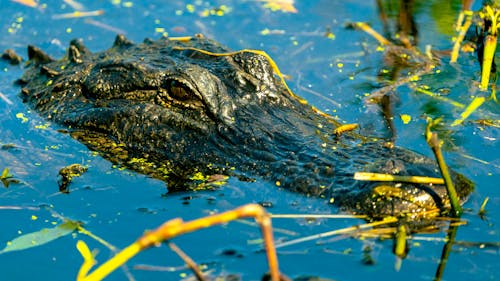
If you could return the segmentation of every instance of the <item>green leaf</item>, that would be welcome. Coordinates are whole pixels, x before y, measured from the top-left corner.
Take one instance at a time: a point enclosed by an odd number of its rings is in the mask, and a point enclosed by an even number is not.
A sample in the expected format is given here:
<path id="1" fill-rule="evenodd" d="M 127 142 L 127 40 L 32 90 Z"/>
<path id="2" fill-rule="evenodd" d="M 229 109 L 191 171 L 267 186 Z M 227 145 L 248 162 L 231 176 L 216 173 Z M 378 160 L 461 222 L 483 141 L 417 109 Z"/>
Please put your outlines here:
<path id="1" fill-rule="evenodd" d="M 0 178 L 3 179 L 7 179 L 9 176 L 9 169 L 7 168 L 5 168 L 2 173 L 1 177 Z"/>
<path id="2" fill-rule="evenodd" d="M 53 228 L 44 228 L 38 231 L 30 233 L 25 234 L 14 239 L 8 242 L 6 247 L 0 251 L 0 255 L 7 252 L 18 251 L 23 250 L 43 245 L 63 236 L 67 235 L 71 233 L 80 225 L 76 222 L 70 221 L 69 220 L 60 224 Z"/>

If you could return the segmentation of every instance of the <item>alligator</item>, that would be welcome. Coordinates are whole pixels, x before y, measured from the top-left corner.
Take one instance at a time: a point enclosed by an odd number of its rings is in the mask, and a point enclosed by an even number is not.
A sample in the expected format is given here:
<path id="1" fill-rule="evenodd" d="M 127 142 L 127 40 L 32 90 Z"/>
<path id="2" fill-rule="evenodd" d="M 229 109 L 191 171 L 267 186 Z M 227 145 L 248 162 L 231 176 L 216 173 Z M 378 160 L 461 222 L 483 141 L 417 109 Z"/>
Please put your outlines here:
<path id="1" fill-rule="evenodd" d="M 169 192 L 192 190 L 221 175 L 237 177 L 242 180 L 262 179 L 271 182 L 280 188 L 328 200 L 344 212 L 367 215 L 374 219 L 390 216 L 413 219 L 432 211 L 446 212 L 450 207 L 445 185 L 396 182 L 362 181 L 354 179 L 353 174 L 360 171 L 400 175 L 440 177 L 438 166 L 430 158 L 406 149 L 389 145 L 384 140 L 361 136 L 353 132 L 340 133 L 340 123 L 332 117 L 321 112 L 290 91 L 275 64 L 264 52 L 252 50 L 231 51 L 220 44 L 201 35 L 184 38 L 145 39 L 143 43 L 135 43 L 118 34 L 112 47 L 104 51 L 94 53 L 88 50 L 80 40 L 71 40 L 66 56 L 56 61 L 35 46 L 29 46 L 25 73 L 19 81 L 22 85 L 21 96 L 25 102 L 42 116 L 64 127 L 72 136 L 113 163 L 165 181 Z M 452 177 L 462 203 L 466 200 L 474 185 L 464 176 L 452 170 Z"/>

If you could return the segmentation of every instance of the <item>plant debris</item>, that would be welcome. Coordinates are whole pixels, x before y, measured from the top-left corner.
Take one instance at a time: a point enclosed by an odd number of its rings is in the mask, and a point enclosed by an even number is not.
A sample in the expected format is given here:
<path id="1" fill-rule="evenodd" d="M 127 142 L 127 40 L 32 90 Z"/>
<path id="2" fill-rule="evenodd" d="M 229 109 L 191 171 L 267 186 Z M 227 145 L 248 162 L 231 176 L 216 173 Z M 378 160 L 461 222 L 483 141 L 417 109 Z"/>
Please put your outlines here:
<path id="1" fill-rule="evenodd" d="M 59 187 L 59 191 L 63 193 L 69 193 L 68 185 L 69 187 L 69 185 L 72 181 L 74 177 L 79 177 L 84 173 L 87 171 L 88 167 L 83 166 L 79 164 L 72 164 L 63 168 L 59 171 L 59 176 L 60 176 L 58 180 Z"/>

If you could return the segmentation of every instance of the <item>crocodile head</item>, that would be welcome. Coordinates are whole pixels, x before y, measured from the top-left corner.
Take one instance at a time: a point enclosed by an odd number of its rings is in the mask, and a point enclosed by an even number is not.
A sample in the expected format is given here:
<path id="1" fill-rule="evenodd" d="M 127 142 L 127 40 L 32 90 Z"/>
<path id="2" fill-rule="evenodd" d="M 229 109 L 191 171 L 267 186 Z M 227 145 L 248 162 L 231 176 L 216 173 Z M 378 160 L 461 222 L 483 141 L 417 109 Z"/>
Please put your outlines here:
<path id="1" fill-rule="evenodd" d="M 134 44 L 119 35 L 111 49 L 97 53 L 91 53 L 78 41 L 72 41 L 66 57 L 55 61 L 35 47 L 29 47 L 29 65 L 22 79 L 24 83 L 22 94 L 25 101 L 42 115 L 69 128 L 72 135 L 113 162 L 166 181 L 170 191 L 190 189 L 196 173 L 205 175 L 230 174 L 246 178 L 260 177 L 269 180 L 283 188 L 325 198 L 347 211 L 368 214 L 373 217 L 392 215 L 412 216 L 431 210 L 443 210 L 450 208 L 444 186 L 356 181 L 352 173 L 359 171 L 438 177 L 439 173 L 434 161 L 405 149 L 387 147 L 381 142 L 347 133 L 339 137 L 334 135 L 332 131 L 340 125 L 330 117 L 320 113 L 300 98 L 291 93 L 279 75 L 274 63 L 262 52 L 247 50 L 231 52 L 215 42 L 199 36 L 193 38 L 146 40 L 140 44 Z M 471 190 L 471 183 L 459 174 L 453 173 L 461 197 L 464 201 Z"/>

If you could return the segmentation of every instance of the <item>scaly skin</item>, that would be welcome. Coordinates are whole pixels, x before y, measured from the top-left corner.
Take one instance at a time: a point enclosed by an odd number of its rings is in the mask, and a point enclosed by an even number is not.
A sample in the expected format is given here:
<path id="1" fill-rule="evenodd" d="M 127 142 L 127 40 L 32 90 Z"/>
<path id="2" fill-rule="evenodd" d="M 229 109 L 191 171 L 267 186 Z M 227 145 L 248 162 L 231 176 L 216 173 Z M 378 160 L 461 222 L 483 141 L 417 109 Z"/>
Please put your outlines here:
<path id="1" fill-rule="evenodd" d="M 113 162 L 166 181 L 169 191 L 193 189 L 193 175 L 201 173 L 205 175 L 225 174 L 238 176 L 243 179 L 258 177 L 277 183 L 283 188 L 313 196 L 324 197 L 348 212 L 368 214 L 372 219 L 392 215 L 416 219 L 423 211 L 436 209 L 447 210 L 449 206 L 445 188 L 438 186 L 392 183 L 362 182 L 353 179 L 353 172 L 360 171 L 440 177 L 436 164 L 426 157 L 398 147 L 389 148 L 380 141 L 370 141 L 349 133 L 337 137 L 332 134 L 338 123 L 322 115 L 296 97 L 290 94 L 285 86 L 276 76 L 269 62 L 264 56 L 249 52 L 237 52 L 231 55 L 217 56 L 186 48 L 195 48 L 214 53 L 228 53 L 227 49 L 215 42 L 199 36 L 186 40 L 173 40 L 166 38 L 134 45 L 122 36 L 118 36 L 113 47 L 103 52 L 91 53 L 79 41 L 72 41 L 67 56 L 56 62 L 35 47 L 29 47 L 29 66 L 21 80 L 24 84 L 22 95 L 25 101 L 43 116 L 68 128 L 72 135 Z M 472 189 L 472 184 L 460 174 L 452 173 L 460 196 L 464 201 Z"/>

